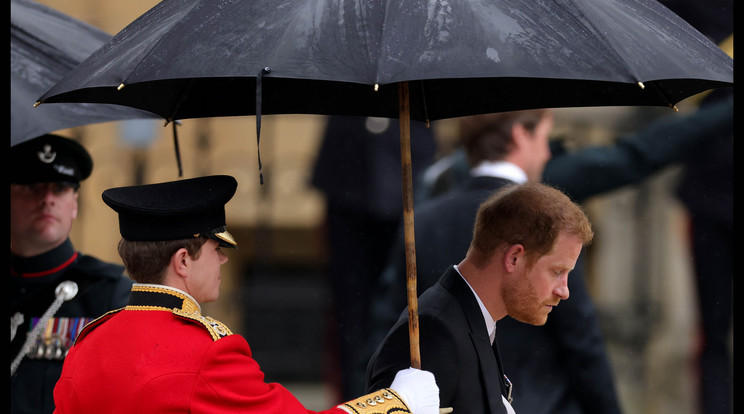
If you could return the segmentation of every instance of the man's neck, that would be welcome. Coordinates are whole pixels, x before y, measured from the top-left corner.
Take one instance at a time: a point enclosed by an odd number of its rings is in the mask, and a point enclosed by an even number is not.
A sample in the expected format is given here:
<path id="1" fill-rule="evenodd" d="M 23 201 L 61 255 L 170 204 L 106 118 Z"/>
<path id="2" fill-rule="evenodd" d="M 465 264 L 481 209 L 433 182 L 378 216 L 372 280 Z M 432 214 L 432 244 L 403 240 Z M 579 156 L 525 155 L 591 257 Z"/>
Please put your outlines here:
<path id="1" fill-rule="evenodd" d="M 62 271 L 76 260 L 77 254 L 70 240 L 68 239 L 59 245 L 49 250 L 43 252 L 39 254 L 26 257 L 18 254 L 12 249 L 10 258 L 11 264 L 11 274 L 26 277 L 35 277 L 48 275 Z"/>
<path id="2" fill-rule="evenodd" d="M 500 275 L 494 273 L 496 271 L 489 266 L 482 268 L 478 267 L 467 257 L 457 265 L 457 269 L 460 274 L 467 282 L 486 308 L 494 321 L 498 321 L 507 315 L 506 309 L 500 299 Z"/>
<path id="3" fill-rule="evenodd" d="M 10 250 L 12 255 L 24 258 L 28 258 L 38 256 L 53 250 L 62 245 L 67 239 L 56 241 L 52 243 L 41 244 L 37 243 L 28 243 L 21 241 L 11 239 L 11 243 Z"/>

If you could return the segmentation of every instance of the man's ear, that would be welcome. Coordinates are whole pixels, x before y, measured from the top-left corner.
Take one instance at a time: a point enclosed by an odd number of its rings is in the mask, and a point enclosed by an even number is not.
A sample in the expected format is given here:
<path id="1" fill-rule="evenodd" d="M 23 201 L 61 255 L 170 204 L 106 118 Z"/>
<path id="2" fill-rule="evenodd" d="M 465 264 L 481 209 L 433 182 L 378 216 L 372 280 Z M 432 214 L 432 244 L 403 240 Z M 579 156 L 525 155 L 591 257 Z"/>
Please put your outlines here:
<path id="1" fill-rule="evenodd" d="M 74 206 L 71 213 L 72 215 L 72 219 L 74 220 L 78 217 L 79 206 L 78 202 L 79 198 L 79 194 L 76 190 L 74 193 Z"/>
<path id="2" fill-rule="evenodd" d="M 171 257 L 171 262 L 170 264 L 176 274 L 182 277 L 188 276 L 188 272 L 191 266 L 191 258 L 186 248 L 179 248 Z"/>
<path id="3" fill-rule="evenodd" d="M 517 148 L 521 147 L 525 139 L 530 139 L 531 135 L 527 129 L 525 128 L 523 124 L 517 123 L 512 124 L 511 132 L 513 145 Z"/>
<path id="4" fill-rule="evenodd" d="M 525 250 L 523 245 L 519 244 L 515 244 L 508 247 L 505 252 L 503 258 L 503 264 L 506 271 L 511 273 L 515 271 L 517 267 L 521 260 L 524 260 L 525 254 Z"/>

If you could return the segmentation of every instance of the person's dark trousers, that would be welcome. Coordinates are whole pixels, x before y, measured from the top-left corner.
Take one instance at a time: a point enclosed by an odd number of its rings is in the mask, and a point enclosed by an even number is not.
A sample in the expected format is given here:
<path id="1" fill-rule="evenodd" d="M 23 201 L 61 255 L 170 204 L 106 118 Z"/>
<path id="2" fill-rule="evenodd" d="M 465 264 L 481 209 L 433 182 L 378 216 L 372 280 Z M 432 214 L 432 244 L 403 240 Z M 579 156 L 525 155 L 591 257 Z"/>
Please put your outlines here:
<path id="1" fill-rule="evenodd" d="M 702 414 L 729 414 L 733 412 L 732 386 L 733 362 L 731 358 L 728 343 L 732 320 L 733 254 L 733 231 L 726 225 L 703 219 L 692 218 L 692 245 L 694 253 L 698 300 L 701 319 L 702 339 L 700 358 L 700 368 L 699 385 L 702 410 Z"/>
<path id="2" fill-rule="evenodd" d="M 381 273 L 398 227 L 398 220 L 384 220 L 368 215 L 336 209 L 330 210 L 327 217 L 330 247 L 329 277 L 332 291 L 333 305 L 338 343 L 339 361 L 341 373 L 341 385 L 342 401 L 347 401 L 365 393 L 365 372 L 368 359 L 366 342 L 369 337 L 369 315 L 370 303 L 375 297 L 374 288 Z M 406 286 L 400 286 L 403 291 Z"/>

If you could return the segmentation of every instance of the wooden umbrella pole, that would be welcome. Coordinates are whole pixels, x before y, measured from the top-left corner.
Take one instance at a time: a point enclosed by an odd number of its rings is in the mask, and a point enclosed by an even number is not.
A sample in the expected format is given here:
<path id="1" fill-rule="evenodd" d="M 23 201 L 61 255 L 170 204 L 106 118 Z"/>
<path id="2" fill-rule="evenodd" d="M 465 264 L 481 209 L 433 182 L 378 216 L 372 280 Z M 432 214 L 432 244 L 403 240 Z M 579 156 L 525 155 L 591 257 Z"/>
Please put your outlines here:
<path id="1" fill-rule="evenodd" d="M 400 133 L 402 180 L 403 210 L 405 243 L 406 271 L 407 276 L 406 281 L 408 308 L 411 367 L 421 369 L 421 361 L 419 343 L 418 309 L 417 300 L 417 281 L 415 247 L 412 174 L 410 140 L 410 124 L 409 91 L 407 82 L 400 82 L 399 87 L 399 115 Z"/>

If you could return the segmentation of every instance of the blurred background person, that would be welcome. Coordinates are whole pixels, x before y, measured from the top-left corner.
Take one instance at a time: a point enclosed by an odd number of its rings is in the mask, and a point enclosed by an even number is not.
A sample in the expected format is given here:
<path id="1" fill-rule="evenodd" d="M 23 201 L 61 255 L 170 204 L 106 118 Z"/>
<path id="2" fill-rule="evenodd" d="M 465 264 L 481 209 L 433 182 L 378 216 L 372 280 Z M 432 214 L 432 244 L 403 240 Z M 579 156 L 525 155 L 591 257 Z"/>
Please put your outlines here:
<path id="1" fill-rule="evenodd" d="M 88 322 L 108 311 L 126 306 L 132 281 L 124 275 L 124 266 L 104 262 L 75 250 L 69 236 L 73 222 L 78 216 L 78 190 L 82 181 L 89 177 L 93 166 L 92 159 L 84 147 L 75 141 L 60 136 L 47 134 L 11 147 L 10 154 L 10 209 L 11 257 L 10 261 L 11 373 L 10 413 L 51 413 L 54 409 L 52 391 L 61 373 L 64 359 L 78 332 Z M 76 282 L 77 293 L 46 320 L 40 319 L 55 302 L 57 287 L 64 281 Z M 31 330 L 38 322 L 43 327 L 38 337 L 29 336 Z"/>
<path id="2" fill-rule="evenodd" d="M 403 212 L 401 176 L 400 129 L 398 120 L 381 118 L 330 116 L 328 120 L 312 176 L 312 185 L 323 192 L 326 202 L 325 228 L 329 253 L 327 272 L 332 298 L 332 312 L 329 327 L 331 355 L 338 366 L 339 378 L 331 378 L 341 394 L 340 400 L 346 401 L 365 392 L 364 374 L 368 358 L 359 344 L 366 344 L 369 337 L 368 321 L 371 302 L 379 298 L 373 289 L 385 263 L 389 248 L 394 239 Z M 419 122 L 411 121 L 411 150 L 413 177 L 417 181 L 423 170 L 433 160 L 436 147 L 433 130 Z"/>
<path id="3" fill-rule="evenodd" d="M 695 286 L 700 320 L 700 336 L 698 354 L 698 386 L 703 414 L 724 414 L 733 412 L 733 353 L 729 349 L 729 340 L 733 326 L 733 255 L 734 251 L 733 218 L 734 195 L 733 190 L 734 167 L 733 162 L 733 124 L 731 129 L 724 131 L 712 131 L 705 144 L 697 146 L 694 156 L 685 163 L 682 177 L 677 193 L 689 213 L 689 241 L 692 254 Z M 710 102 L 704 102 L 702 108 L 717 105 Z"/>
<path id="4" fill-rule="evenodd" d="M 699 395 L 701 413 L 706 414 L 729 414 L 733 412 L 733 352 L 729 341 L 733 334 L 733 189 L 734 167 L 733 128 L 723 131 L 711 131 L 705 143 L 701 143 L 695 150 L 695 155 L 685 162 L 677 192 L 689 215 L 689 243 L 693 260 L 694 283 L 700 321 L 699 326 L 700 335 L 696 358 L 698 375 L 696 385 Z M 662 0 L 661 2 L 717 44 L 733 58 L 733 0 Z M 722 100 L 733 99 L 733 88 L 725 88 L 704 95 L 700 103 L 701 108 L 716 105 Z"/>

